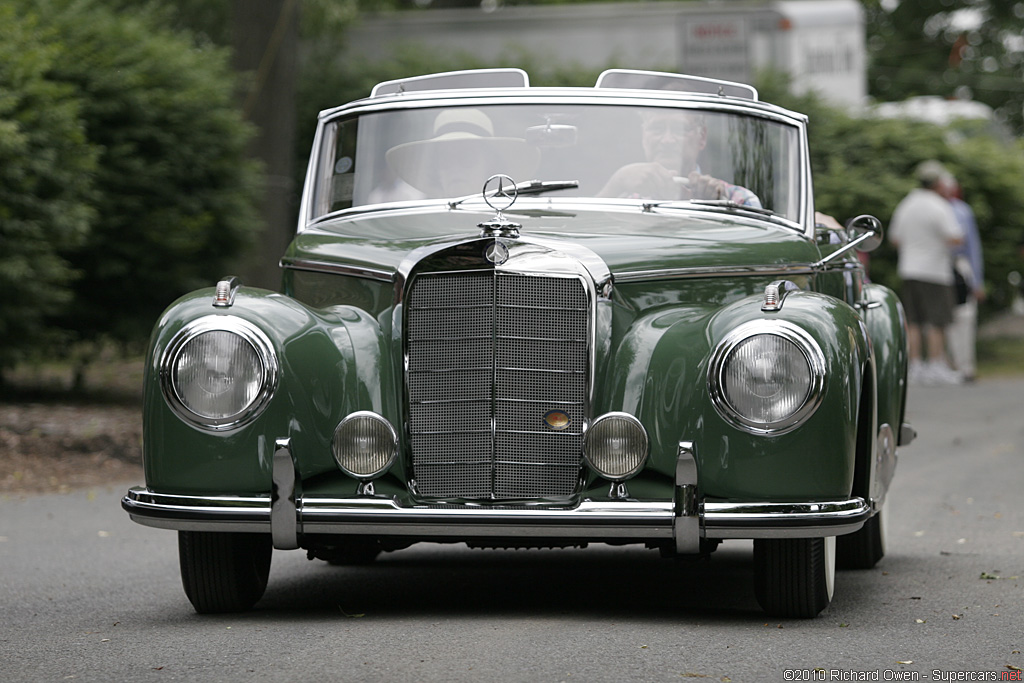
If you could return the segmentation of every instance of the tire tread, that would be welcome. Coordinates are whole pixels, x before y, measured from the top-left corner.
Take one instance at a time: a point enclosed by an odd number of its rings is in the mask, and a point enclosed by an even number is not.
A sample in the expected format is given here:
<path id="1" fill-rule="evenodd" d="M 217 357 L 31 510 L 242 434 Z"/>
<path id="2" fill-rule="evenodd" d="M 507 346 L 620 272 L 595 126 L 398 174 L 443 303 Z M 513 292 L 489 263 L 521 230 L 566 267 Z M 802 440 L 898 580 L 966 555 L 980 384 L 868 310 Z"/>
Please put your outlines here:
<path id="1" fill-rule="evenodd" d="M 179 558 L 182 582 L 186 595 L 198 613 L 222 613 L 247 611 L 264 595 L 269 574 L 272 546 L 269 536 L 257 534 L 179 531 Z"/>

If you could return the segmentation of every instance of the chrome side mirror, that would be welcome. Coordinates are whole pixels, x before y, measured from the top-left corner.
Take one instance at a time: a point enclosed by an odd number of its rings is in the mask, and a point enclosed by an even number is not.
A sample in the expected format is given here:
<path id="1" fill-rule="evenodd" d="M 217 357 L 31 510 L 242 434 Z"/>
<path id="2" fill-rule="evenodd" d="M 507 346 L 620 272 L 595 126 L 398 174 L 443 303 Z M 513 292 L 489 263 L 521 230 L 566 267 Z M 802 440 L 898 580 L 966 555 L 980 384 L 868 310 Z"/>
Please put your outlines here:
<path id="1" fill-rule="evenodd" d="M 862 252 L 869 252 L 878 248 L 883 240 L 883 232 L 881 222 L 875 217 L 868 215 L 860 215 L 850 220 L 847 225 L 846 232 L 848 242 L 840 248 L 811 266 L 818 269 L 854 248 Z"/>
<path id="2" fill-rule="evenodd" d="M 860 215 L 850 220 L 847 225 L 847 235 L 851 245 L 861 252 L 871 252 L 878 248 L 883 240 L 883 230 L 881 222 L 875 217 L 870 215 Z"/>

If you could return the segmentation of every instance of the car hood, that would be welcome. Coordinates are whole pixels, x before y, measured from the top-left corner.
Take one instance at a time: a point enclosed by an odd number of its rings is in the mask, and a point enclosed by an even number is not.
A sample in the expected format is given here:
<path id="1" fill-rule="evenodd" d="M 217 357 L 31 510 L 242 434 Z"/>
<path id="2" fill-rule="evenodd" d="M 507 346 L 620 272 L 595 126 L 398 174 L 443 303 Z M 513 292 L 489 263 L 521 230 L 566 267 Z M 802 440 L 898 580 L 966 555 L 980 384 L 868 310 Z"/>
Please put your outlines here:
<path id="1" fill-rule="evenodd" d="M 638 207 L 631 211 L 582 209 L 567 211 L 542 210 L 507 214 L 506 218 L 520 224 L 519 240 L 537 240 L 556 250 L 559 242 L 588 249 L 602 259 L 613 274 L 650 272 L 664 269 L 772 266 L 811 263 L 819 258 L 816 245 L 794 229 L 766 221 L 718 212 L 659 209 L 646 213 Z M 414 251 L 425 255 L 431 251 L 481 237 L 480 223 L 493 219 L 493 214 L 456 209 L 427 212 L 382 211 L 325 221 L 298 234 L 285 257 L 285 263 L 301 261 L 348 266 L 386 273 L 398 273 Z"/>

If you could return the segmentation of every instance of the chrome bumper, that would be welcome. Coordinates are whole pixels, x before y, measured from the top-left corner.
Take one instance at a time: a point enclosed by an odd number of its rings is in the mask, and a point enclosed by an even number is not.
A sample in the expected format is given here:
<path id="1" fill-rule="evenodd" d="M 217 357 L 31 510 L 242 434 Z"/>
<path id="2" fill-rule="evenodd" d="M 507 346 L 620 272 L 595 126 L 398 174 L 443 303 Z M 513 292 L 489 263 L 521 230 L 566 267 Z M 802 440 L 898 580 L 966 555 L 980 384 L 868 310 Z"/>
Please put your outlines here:
<path id="1" fill-rule="evenodd" d="M 273 494 L 252 496 L 215 496 L 164 494 L 141 487 L 131 488 L 121 504 L 135 522 L 152 527 L 193 531 L 271 533 L 276 549 L 296 549 L 305 534 L 330 534 L 416 537 L 426 540 L 458 540 L 488 538 L 556 538 L 596 541 L 673 541 L 679 554 L 698 553 L 701 539 L 814 537 L 841 535 L 858 530 L 873 513 L 871 504 L 860 496 L 845 500 L 790 503 L 700 502 L 697 495 L 697 470 L 691 442 L 680 443 L 675 480 L 677 495 L 674 501 L 615 500 L 598 502 L 586 500 L 571 508 L 534 507 L 462 506 L 456 507 L 402 506 L 395 499 L 365 495 L 345 498 L 299 494 L 299 481 L 287 439 L 279 439 L 273 455 Z"/>
<path id="2" fill-rule="evenodd" d="M 293 512 L 285 519 L 273 514 L 271 496 L 237 497 L 160 494 L 140 487 L 130 489 L 121 504 L 135 522 L 152 527 L 178 530 L 268 532 L 274 534 L 277 548 L 298 547 L 298 539 L 304 534 L 346 534 L 419 536 L 430 538 L 515 537 L 529 538 L 546 537 L 618 541 L 672 539 L 687 521 L 674 502 L 585 501 L 569 509 L 495 509 L 485 506 L 452 508 L 402 507 L 393 499 L 306 496 L 297 501 Z M 696 520 L 699 537 L 726 539 L 736 538 L 805 537 L 838 535 L 858 530 L 871 514 L 870 504 L 860 497 L 838 501 L 803 503 L 725 503 L 707 502 L 698 506 Z"/>

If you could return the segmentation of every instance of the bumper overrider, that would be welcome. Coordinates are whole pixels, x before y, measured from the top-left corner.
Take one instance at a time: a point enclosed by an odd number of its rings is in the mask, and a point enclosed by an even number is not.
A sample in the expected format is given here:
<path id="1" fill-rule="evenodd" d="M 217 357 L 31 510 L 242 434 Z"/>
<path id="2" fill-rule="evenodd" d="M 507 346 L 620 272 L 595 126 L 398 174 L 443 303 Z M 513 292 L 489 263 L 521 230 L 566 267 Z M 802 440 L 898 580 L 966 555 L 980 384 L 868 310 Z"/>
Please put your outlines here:
<path id="1" fill-rule="evenodd" d="M 700 539 L 815 537 L 842 535 L 858 530 L 873 513 L 871 502 L 857 496 L 843 500 L 796 502 L 711 502 L 698 499 L 696 462 L 689 444 L 681 444 L 676 469 L 676 496 L 674 501 L 584 500 L 571 507 L 526 507 L 506 508 L 468 505 L 459 507 L 403 506 L 391 498 L 370 496 L 340 497 L 298 494 L 295 464 L 286 438 L 278 441 L 273 460 L 273 493 L 268 495 L 232 496 L 163 494 L 140 487 L 131 488 L 121 502 L 133 521 L 151 527 L 191 531 L 271 533 L 275 549 L 296 549 L 305 534 L 330 534 L 417 537 L 426 540 L 451 540 L 473 538 L 556 538 L 595 541 L 673 541 L 679 554 L 699 553 Z"/>

